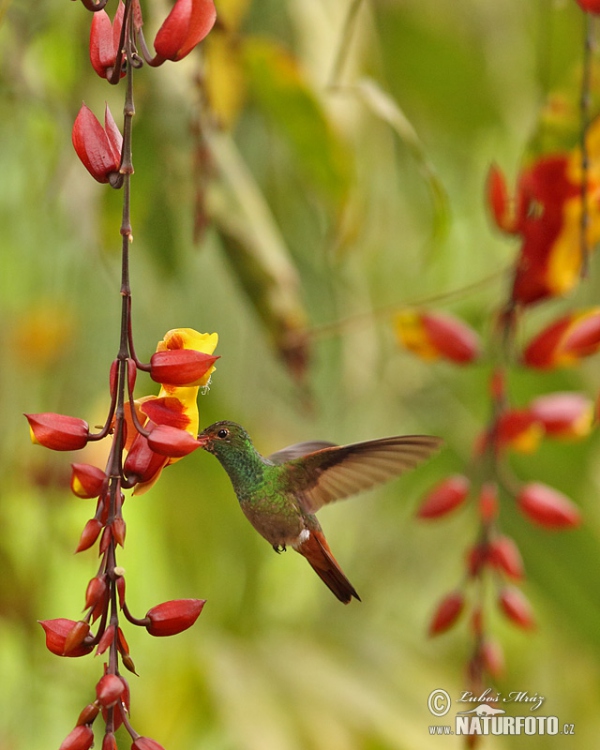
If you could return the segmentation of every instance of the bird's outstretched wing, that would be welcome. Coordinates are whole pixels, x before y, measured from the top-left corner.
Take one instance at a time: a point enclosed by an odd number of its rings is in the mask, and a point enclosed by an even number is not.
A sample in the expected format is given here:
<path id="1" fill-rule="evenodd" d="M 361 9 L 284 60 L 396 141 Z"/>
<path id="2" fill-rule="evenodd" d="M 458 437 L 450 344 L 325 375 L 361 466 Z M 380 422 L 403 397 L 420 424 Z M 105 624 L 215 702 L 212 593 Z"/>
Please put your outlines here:
<path id="1" fill-rule="evenodd" d="M 411 435 L 385 438 L 342 446 L 328 446 L 288 460 L 290 488 L 296 493 L 304 512 L 315 513 L 324 505 L 350 496 L 396 477 L 413 468 L 428 458 L 440 448 L 443 442 L 441 438 L 421 435 Z"/>
<path id="2" fill-rule="evenodd" d="M 275 464 L 281 464 L 288 461 L 302 457 L 325 448 L 334 447 L 338 447 L 335 443 L 324 441 L 308 441 L 294 444 L 279 450 L 265 458 Z"/>

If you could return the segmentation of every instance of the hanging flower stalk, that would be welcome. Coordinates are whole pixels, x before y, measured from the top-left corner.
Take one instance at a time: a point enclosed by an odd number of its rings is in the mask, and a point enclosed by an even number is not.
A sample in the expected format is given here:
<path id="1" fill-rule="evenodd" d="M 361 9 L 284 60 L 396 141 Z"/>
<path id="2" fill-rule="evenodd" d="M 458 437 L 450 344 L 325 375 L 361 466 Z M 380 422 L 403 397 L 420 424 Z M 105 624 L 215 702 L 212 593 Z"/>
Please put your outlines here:
<path id="1" fill-rule="evenodd" d="M 105 656 L 103 672 L 88 705 L 82 710 L 75 727 L 63 741 L 60 750 L 86 750 L 94 745 L 94 724 L 100 715 L 104 724 L 102 750 L 117 750 L 115 732 L 122 724 L 131 737 L 132 750 L 163 750 L 155 740 L 140 735 L 131 724 L 129 716 L 130 689 L 120 670 L 136 671 L 122 627 L 123 619 L 157 637 L 179 634 L 194 624 L 205 603 L 202 599 L 173 600 L 152 606 L 144 617 L 137 617 L 128 609 L 124 570 L 117 564 L 117 548 L 125 544 L 126 526 L 123 511 L 127 489 L 139 494 L 157 481 L 164 468 L 198 448 L 198 391 L 208 386 L 216 359 L 217 334 L 203 334 L 186 327 L 167 332 L 148 364 L 139 360 L 135 351 L 131 317 L 131 293 L 129 273 L 129 249 L 133 239 L 130 211 L 131 178 L 134 171 L 132 161 L 133 80 L 135 70 L 143 65 L 143 56 L 138 55 L 138 44 L 146 48 L 141 36 L 142 14 L 138 0 L 119 2 L 112 21 L 104 9 L 107 0 L 81 0 L 93 14 L 90 37 L 90 61 L 96 73 L 113 85 L 125 78 L 124 124 L 122 136 L 107 106 L 103 126 L 84 104 L 74 123 L 72 137 L 76 153 L 94 180 L 123 191 L 120 297 L 122 301 L 118 351 L 109 372 L 109 406 L 103 428 L 93 432 L 82 418 L 52 413 L 26 414 L 33 442 L 55 451 L 76 451 L 95 441 L 110 440 L 107 463 L 103 468 L 85 463 L 72 463 L 71 488 L 76 497 L 97 499 L 95 512 L 85 525 L 75 551 L 81 552 L 98 544 L 101 565 L 85 591 L 84 612 L 78 621 L 63 618 L 41 621 L 49 651 L 60 656 L 77 657 L 92 653 Z M 156 45 L 162 56 L 147 61 L 154 65 L 184 58 L 209 32 L 216 18 L 212 0 L 177 0 L 158 33 Z M 146 372 L 161 387 L 158 395 L 133 398 L 138 371 Z"/>
<path id="2" fill-rule="evenodd" d="M 514 371 L 523 367 L 542 372 L 574 366 L 600 351 L 600 307 L 573 310 L 548 323 L 521 346 L 520 328 L 527 312 L 533 305 L 547 304 L 571 291 L 585 274 L 588 255 L 600 238 L 600 119 L 590 122 L 580 145 L 571 151 L 540 156 L 521 170 L 514 197 L 510 196 L 504 177 L 497 167 L 491 167 L 487 185 L 487 197 L 493 220 L 500 231 L 520 238 L 508 296 L 491 322 L 491 339 L 484 353 L 476 333 L 460 319 L 431 309 L 402 310 L 394 320 L 398 343 L 427 362 L 437 361 L 463 366 L 487 360 L 491 367 L 489 382 L 489 420 L 474 442 L 473 458 L 468 467 L 440 481 L 425 495 L 417 512 L 419 519 L 437 521 L 470 505 L 479 520 L 476 536 L 465 553 L 464 573 L 458 583 L 440 599 L 427 628 L 430 636 L 439 636 L 466 619 L 473 643 L 466 670 L 468 687 L 477 695 L 502 674 L 505 668 L 502 647 L 489 629 L 489 605 L 515 626 L 527 631 L 536 627 L 535 613 L 521 587 L 525 577 L 524 563 L 516 541 L 501 531 L 502 505 L 511 501 L 526 521 L 551 532 L 575 529 L 581 522 L 581 512 L 575 503 L 559 490 L 539 480 L 522 481 L 511 471 L 511 453 L 533 454 L 544 440 L 579 440 L 589 435 L 594 425 L 594 403 L 586 394 L 574 392 L 553 392 L 537 395 L 524 405 L 512 403 L 509 384 Z M 470 736 L 470 747 L 478 740 Z"/>

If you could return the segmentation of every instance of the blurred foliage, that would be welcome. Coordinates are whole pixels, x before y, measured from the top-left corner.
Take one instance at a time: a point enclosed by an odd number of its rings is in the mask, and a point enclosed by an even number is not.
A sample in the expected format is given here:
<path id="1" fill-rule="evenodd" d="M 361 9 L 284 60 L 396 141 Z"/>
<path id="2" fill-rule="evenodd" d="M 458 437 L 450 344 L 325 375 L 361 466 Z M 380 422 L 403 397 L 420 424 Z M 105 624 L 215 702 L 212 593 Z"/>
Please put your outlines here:
<path id="1" fill-rule="evenodd" d="M 240 514 L 227 479 L 211 456 L 197 454 L 169 469 L 149 494 L 126 501 L 128 540 L 119 562 L 127 569 L 129 605 L 140 614 L 161 600 L 189 596 L 209 599 L 194 629 L 160 643 L 132 627 L 126 633 L 141 678 L 131 677 L 134 724 L 172 750 L 459 748 L 459 738 L 429 738 L 427 696 L 436 687 L 458 695 L 469 641 L 466 625 L 430 643 L 424 633 L 435 602 L 457 581 L 475 526 L 467 511 L 435 525 L 418 525 L 411 516 L 419 495 L 438 478 L 459 467 L 487 416 L 486 364 L 463 370 L 421 363 L 395 348 L 389 314 L 395 307 L 469 286 L 448 305 L 486 334 L 491 311 L 506 292 L 504 273 L 516 248 L 490 230 L 483 201 L 484 176 L 492 160 L 515 174 L 528 142 L 534 151 L 557 142 L 539 115 L 550 91 L 562 106 L 543 110 L 566 135 L 575 133 L 583 19 L 575 3 L 549 0 L 365 0 L 356 11 L 352 34 L 342 35 L 351 0 L 216 0 L 223 26 L 208 39 L 203 54 L 136 75 L 133 288 L 135 334 L 139 355 L 147 358 L 167 330 L 182 325 L 220 334 L 220 359 L 210 393 L 200 399 L 202 425 L 225 417 L 245 424 L 263 453 L 309 437 L 343 442 L 417 430 L 445 436 L 448 449 L 428 466 L 380 491 L 321 512 L 329 542 L 364 601 L 342 608 L 297 555 L 275 556 Z M 78 2 L 6 0 L 0 6 L 0 210 L 2 342 L 0 464 L 0 750 L 57 748 L 91 694 L 102 665 L 92 658 L 60 660 L 46 651 L 37 618 L 76 617 L 95 566 L 91 553 L 72 554 L 90 509 L 68 492 L 68 457 L 31 447 L 22 411 L 60 411 L 101 423 L 106 406 L 108 367 L 118 348 L 120 195 L 92 182 L 72 152 L 69 132 L 82 99 L 99 114 L 106 98 L 116 116 L 123 96 L 95 76 L 87 58 L 89 15 Z M 559 536 L 534 530 L 505 503 L 501 522 L 522 548 L 529 577 L 525 585 L 541 626 L 533 635 L 520 633 L 497 617 L 491 624 L 507 651 L 508 670 L 500 691 L 527 690 L 546 696 L 545 713 L 576 725 L 576 737 L 529 737 L 528 748 L 591 747 L 600 729 L 599 484 L 597 439 L 582 444 L 545 446 L 536 456 L 514 460 L 519 474 L 553 483 L 583 506 L 587 523 L 580 531 Z M 514 373 L 510 389 L 517 404 L 540 392 L 564 389 L 598 390 L 596 365 L 564 373 Z M 571 303 L 598 301 L 598 275 L 595 268 Z M 488 746 L 513 747 L 510 738 L 497 737 Z M 79 460 L 101 461 L 92 445 Z M 148 13 L 161 13 L 163 2 L 147 2 Z M 153 385 L 139 380 L 137 393 L 153 392 Z M 531 314 L 532 330 L 548 313 Z"/>

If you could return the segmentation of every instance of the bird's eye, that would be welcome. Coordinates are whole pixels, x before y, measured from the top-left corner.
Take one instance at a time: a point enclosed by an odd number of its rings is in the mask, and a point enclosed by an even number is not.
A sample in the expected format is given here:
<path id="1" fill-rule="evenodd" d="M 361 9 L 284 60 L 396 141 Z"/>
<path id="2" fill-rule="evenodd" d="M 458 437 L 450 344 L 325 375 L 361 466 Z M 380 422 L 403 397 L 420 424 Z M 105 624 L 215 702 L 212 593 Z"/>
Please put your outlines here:
<path id="1" fill-rule="evenodd" d="M 217 433 L 217 437 L 223 439 L 227 438 L 229 434 L 229 431 L 225 428 L 220 428 Z"/>

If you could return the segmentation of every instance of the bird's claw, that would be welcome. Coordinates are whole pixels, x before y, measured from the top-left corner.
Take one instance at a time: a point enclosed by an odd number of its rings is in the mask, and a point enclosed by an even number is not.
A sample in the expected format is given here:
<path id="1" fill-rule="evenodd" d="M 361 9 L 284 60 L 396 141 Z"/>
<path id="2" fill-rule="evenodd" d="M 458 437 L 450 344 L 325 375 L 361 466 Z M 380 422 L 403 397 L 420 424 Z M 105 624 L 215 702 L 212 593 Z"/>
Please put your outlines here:
<path id="1" fill-rule="evenodd" d="M 284 544 L 280 545 L 273 545 L 273 548 L 276 553 L 279 554 L 286 551 L 286 545 Z"/>

